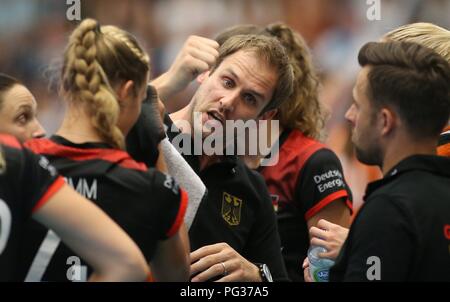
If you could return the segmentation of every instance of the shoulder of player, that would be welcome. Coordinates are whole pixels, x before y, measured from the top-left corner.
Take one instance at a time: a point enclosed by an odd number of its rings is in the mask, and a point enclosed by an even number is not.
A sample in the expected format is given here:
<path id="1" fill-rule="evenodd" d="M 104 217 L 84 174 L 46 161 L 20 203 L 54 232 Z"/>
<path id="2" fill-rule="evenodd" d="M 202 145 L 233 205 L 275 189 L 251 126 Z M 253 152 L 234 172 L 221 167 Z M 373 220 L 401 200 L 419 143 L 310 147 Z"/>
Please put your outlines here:
<path id="1" fill-rule="evenodd" d="M 180 187 L 177 181 L 171 176 L 167 174 L 161 172 L 154 168 L 149 168 L 145 174 L 148 181 L 150 185 L 148 187 L 147 193 L 149 190 L 156 194 L 160 194 L 166 197 L 172 196 L 176 197 L 180 195 Z"/>
<path id="2" fill-rule="evenodd" d="M 18 139 L 13 136 L 5 134 L 0 134 L 0 144 L 5 147 L 7 148 L 18 149 L 18 150 L 22 149 L 22 146 L 18 140 Z"/>
<path id="3" fill-rule="evenodd" d="M 322 167 L 330 167 L 335 166 L 341 170 L 342 170 L 342 165 L 339 158 L 338 157 L 335 153 L 335 152 L 328 148 L 324 147 L 317 150 L 311 154 L 304 164 L 303 169 L 312 169 L 316 170 L 321 168 Z"/>

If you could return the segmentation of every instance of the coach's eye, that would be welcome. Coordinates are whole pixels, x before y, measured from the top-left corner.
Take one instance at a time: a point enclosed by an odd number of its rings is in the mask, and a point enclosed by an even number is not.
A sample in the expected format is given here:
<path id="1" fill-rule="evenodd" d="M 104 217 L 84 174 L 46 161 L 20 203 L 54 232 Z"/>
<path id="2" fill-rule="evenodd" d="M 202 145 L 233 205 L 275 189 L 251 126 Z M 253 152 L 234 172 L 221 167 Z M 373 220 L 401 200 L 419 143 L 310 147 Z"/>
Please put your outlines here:
<path id="1" fill-rule="evenodd" d="M 225 78 L 221 81 L 223 82 L 223 86 L 226 88 L 232 88 L 234 87 L 234 83 L 233 80 L 232 80 L 228 78 Z"/>

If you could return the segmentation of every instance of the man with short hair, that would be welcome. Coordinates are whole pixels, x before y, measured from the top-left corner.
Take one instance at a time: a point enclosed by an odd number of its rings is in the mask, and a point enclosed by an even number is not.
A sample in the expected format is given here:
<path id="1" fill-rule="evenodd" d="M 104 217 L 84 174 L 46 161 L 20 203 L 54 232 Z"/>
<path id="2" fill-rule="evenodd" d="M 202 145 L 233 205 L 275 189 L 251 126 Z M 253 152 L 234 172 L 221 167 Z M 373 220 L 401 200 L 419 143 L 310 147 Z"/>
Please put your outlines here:
<path id="1" fill-rule="evenodd" d="M 269 281 L 273 280 L 280 281 L 287 280 L 286 270 L 283 263 L 275 216 L 270 198 L 263 180 L 257 173 L 250 170 L 236 155 L 205 155 L 183 155 L 205 184 L 208 191 L 206 198 L 200 205 L 189 234 L 193 251 L 191 255 L 191 267 L 192 281 L 205 281 L 215 279 L 221 281 Z M 169 116 L 176 125 L 181 125 L 179 132 L 170 119 L 165 118 L 169 137 L 173 143 L 178 135 L 187 135 L 191 141 L 196 135 L 202 138 L 201 142 L 215 133 L 216 127 L 205 127 L 204 123 L 213 123 L 226 129 L 226 121 L 256 121 L 268 119 L 274 116 L 279 105 L 293 92 L 293 71 L 284 49 L 275 38 L 252 35 L 233 37 L 221 47 L 216 62 L 209 71 L 204 72 L 198 76 L 199 86 L 189 105 Z M 200 128 L 194 125 L 196 114 L 202 118 Z"/>
<path id="2" fill-rule="evenodd" d="M 331 281 L 450 281 L 450 201 L 450 158 L 435 156 L 437 140 L 450 115 L 450 64 L 432 50 L 414 43 L 400 42 L 368 43 L 360 51 L 358 60 L 362 68 L 353 91 L 354 102 L 346 114 L 353 127 L 352 139 L 358 159 L 365 164 L 379 165 L 385 177 L 368 185 L 365 202 L 351 226 L 350 231 L 330 275 Z"/>

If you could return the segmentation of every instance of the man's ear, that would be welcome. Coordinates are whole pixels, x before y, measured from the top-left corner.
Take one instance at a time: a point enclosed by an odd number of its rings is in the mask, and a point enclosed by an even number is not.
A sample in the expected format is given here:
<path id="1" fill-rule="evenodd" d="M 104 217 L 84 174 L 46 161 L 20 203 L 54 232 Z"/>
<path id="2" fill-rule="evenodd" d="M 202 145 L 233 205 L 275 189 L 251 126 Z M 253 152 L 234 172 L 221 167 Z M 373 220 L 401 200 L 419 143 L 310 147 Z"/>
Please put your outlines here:
<path id="1" fill-rule="evenodd" d="M 119 103 L 120 103 L 126 100 L 131 96 L 134 94 L 134 82 L 130 80 L 128 80 L 120 85 L 119 89 L 117 94 L 119 99 Z"/>
<path id="2" fill-rule="evenodd" d="M 270 120 L 274 118 L 278 111 L 278 109 L 274 109 L 270 110 L 266 112 L 261 115 L 260 114 L 259 120 Z"/>
<path id="3" fill-rule="evenodd" d="M 205 79 L 209 77 L 210 71 L 206 71 L 202 73 L 197 76 L 197 82 L 201 84 L 205 81 Z"/>
<path id="4" fill-rule="evenodd" d="M 390 134 L 398 125 L 400 121 L 396 113 L 392 110 L 388 108 L 384 108 L 380 110 L 381 124 L 381 134 L 385 136 L 386 135 Z"/>

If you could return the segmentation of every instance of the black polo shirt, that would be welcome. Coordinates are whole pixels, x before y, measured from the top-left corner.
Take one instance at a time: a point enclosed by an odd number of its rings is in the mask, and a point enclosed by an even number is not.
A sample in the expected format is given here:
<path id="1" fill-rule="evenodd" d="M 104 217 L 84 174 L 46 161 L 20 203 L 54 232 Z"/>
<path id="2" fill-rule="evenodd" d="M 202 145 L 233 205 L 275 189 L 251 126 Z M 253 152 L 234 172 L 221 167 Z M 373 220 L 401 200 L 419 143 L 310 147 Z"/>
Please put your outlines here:
<path id="1" fill-rule="evenodd" d="M 370 280 L 393 281 L 450 281 L 450 158 L 427 155 L 416 155 L 404 159 L 398 164 L 382 179 L 369 184 L 366 193 L 365 202 L 354 221 L 351 227 L 348 237 L 334 266 L 331 270 L 330 277 L 331 281 L 366 281 Z"/>
<path id="2" fill-rule="evenodd" d="M 200 205 L 190 230 L 189 234 L 192 251 L 207 245 L 223 242 L 228 243 L 231 247 L 248 260 L 254 263 L 266 263 L 269 267 L 275 281 L 287 281 L 287 275 L 281 254 L 280 240 L 277 228 L 276 218 L 268 191 L 263 179 L 258 173 L 251 170 L 236 156 L 223 156 L 220 162 L 211 165 L 200 171 L 199 155 L 183 155 L 186 160 L 204 183 L 208 191 L 207 195 Z M 192 139 L 189 134 L 181 133 L 173 124 L 168 114 L 165 119 L 165 123 L 168 128 L 167 134 L 172 143 L 176 142 L 182 136 L 191 141 L 191 147 L 193 147 Z"/>

